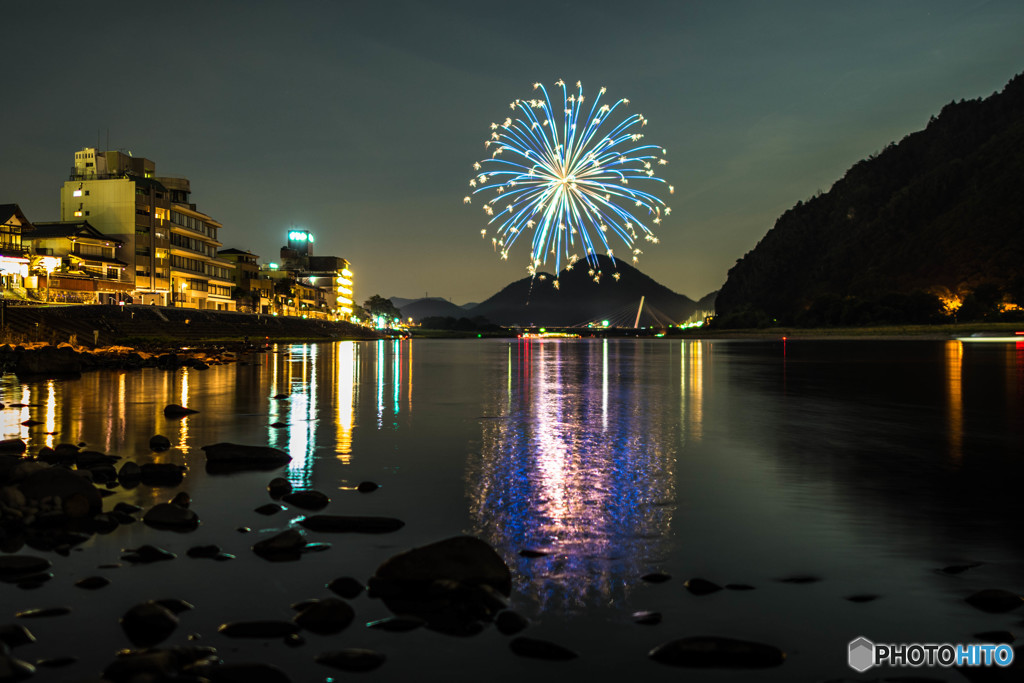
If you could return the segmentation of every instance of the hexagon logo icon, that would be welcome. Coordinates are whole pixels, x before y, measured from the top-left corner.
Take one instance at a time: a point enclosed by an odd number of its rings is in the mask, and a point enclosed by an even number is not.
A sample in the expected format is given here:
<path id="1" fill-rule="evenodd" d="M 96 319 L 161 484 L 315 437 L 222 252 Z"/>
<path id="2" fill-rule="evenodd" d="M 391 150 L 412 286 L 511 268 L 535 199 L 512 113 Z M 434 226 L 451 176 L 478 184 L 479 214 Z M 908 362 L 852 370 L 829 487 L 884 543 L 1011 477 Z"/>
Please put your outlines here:
<path id="1" fill-rule="evenodd" d="M 850 642 L 848 648 L 848 660 L 849 666 L 858 672 L 862 673 L 870 668 L 874 665 L 874 643 L 863 637 L 860 637 Z"/>

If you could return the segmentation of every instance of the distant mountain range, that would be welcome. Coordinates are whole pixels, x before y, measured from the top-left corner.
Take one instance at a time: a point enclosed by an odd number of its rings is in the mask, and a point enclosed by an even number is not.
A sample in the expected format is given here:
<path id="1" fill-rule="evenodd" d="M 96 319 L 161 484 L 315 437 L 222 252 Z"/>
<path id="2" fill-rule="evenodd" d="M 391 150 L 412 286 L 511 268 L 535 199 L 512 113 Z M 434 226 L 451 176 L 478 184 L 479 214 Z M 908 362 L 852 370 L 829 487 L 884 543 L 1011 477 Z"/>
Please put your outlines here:
<path id="1" fill-rule="evenodd" d="M 743 327 L 776 323 L 819 325 L 927 321 L 935 318 L 936 303 L 954 307 L 960 302 L 978 305 L 981 299 L 1024 305 L 1024 76 L 1018 75 L 1000 92 L 985 99 L 950 103 L 921 130 L 852 167 L 829 191 L 787 210 L 762 240 L 731 269 L 717 299 L 718 325 Z"/>
<path id="2" fill-rule="evenodd" d="M 504 325 L 570 326 L 608 320 L 611 325 L 631 326 L 635 323 L 641 297 L 645 300 L 640 325 L 677 324 L 700 312 L 714 310 L 714 292 L 697 301 L 672 291 L 625 262 L 599 255 L 597 267 L 592 267 L 583 262 L 561 272 L 557 278 L 559 288 L 554 287 L 555 275 L 542 273 L 513 282 L 483 302 L 470 307 L 459 307 L 443 299 L 431 298 L 412 300 L 394 297 L 390 300 L 402 311 L 402 315 L 419 321 L 426 317 L 482 317 L 493 323 Z"/>

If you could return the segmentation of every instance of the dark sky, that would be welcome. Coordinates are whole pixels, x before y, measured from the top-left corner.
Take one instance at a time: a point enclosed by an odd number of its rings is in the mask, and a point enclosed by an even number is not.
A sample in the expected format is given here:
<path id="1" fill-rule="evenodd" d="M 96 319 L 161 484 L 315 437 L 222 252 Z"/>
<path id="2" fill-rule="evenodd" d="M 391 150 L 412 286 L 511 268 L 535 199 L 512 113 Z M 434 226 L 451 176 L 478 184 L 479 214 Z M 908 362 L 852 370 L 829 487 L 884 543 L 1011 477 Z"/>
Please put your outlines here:
<path id="1" fill-rule="evenodd" d="M 221 221 L 224 246 L 254 250 L 264 261 L 275 260 L 289 227 L 313 230 L 318 255 L 339 255 L 352 261 L 359 302 L 376 293 L 386 296 L 442 296 L 458 303 L 482 300 L 526 273 L 527 244 L 514 245 L 509 261 L 500 261 L 479 233 L 487 220 L 478 207 L 461 203 L 492 121 L 502 121 L 513 98 L 531 98 L 533 82 L 582 81 L 586 93 L 607 86 L 609 97 L 631 99 L 631 110 L 647 116 L 646 141 L 663 146 L 671 163 L 660 174 L 675 187 L 671 216 L 657 231 L 661 244 L 647 245 L 638 267 L 670 288 L 696 299 L 721 286 L 734 262 L 752 248 L 785 209 L 832 185 L 855 162 L 919 129 L 949 101 L 990 95 L 1024 67 L 1024 3 L 1019 0 L 865 0 L 752 2 L 687 1 L 353 2 L 20 2 L 4 9 L 6 105 L 0 111 L 5 153 L 0 173 L 0 202 L 18 203 L 31 221 L 59 219 L 59 191 L 78 148 L 97 145 L 128 150 L 156 161 L 158 175 L 188 176 L 198 208 Z"/>

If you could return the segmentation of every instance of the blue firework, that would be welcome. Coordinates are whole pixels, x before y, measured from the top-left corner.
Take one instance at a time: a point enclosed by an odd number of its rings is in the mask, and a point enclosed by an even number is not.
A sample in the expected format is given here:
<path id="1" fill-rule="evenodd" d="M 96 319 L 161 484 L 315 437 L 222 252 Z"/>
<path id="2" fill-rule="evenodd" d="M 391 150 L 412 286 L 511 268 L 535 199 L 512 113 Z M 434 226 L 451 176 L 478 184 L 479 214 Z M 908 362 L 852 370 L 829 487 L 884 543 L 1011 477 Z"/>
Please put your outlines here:
<path id="1" fill-rule="evenodd" d="M 565 259 L 568 269 L 582 258 L 595 267 L 599 252 L 614 258 L 613 242 L 621 242 L 629 249 L 634 263 L 642 252 L 637 245 L 640 239 L 658 243 L 651 226 L 659 225 L 672 210 L 650 190 L 668 185 L 656 173 L 656 167 L 667 164 L 664 147 L 641 143 L 647 119 L 643 115 L 625 113 L 630 101 L 622 98 L 610 104 L 602 103 L 605 87 L 591 100 L 585 96 L 580 81 L 572 93 L 561 79 L 554 84 L 562 90 L 554 103 L 542 83 L 533 84 L 539 97 L 510 103 L 514 114 L 500 123 L 491 123 L 491 137 L 484 143 L 491 155 L 473 165 L 476 174 L 469 182 L 472 192 L 463 202 L 471 205 L 473 196 L 482 195 L 495 250 L 506 260 L 514 243 L 524 235 L 531 242 L 529 271 L 531 275 L 553 255 L 557 273 Z M 488 227 L 480 233 L 486 239 Z"/>

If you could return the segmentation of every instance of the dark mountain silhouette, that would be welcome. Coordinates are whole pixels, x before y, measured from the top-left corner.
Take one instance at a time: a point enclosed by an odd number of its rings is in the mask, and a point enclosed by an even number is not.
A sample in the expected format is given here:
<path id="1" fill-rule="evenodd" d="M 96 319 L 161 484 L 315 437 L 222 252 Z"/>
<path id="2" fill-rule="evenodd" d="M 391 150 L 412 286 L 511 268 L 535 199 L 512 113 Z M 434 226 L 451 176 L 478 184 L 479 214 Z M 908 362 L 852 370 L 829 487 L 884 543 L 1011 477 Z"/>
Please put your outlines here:
<path id="1" fill-rule="evenodd" d="M 630 265 L 620 260 L 613 262 L 607 256 L 599 256 L 596 269 L 581 261 L 558 275 L 558 289 L 552 284 L 556 277 L 547 273 L 538 273 L 536 277 L 527 277 L 512 283 L 468 312 L 468 316 L 483 316 L 491 322 L 504 325 L 524 325 L 571 326 L 592 321 L 609 320 L 632 326 L 641 297 L 645 296 L 645 308 L 649 307 L 664 320 L 669 319 L 675 323 L 683 322 L 700 309 L 698 303 L 665 287 Z M 702 299 L 709 311 L 712 307 L 713 293 Z M 640 324 L 652 325 L 654 320 L 648 315 Z M 593 277 L 599 274 L 599 281 L 595 282 Z"/>
<path id="2" fill-rule="evenodd" d="M 456 305 L 444 299 L 436 297 L 431 297 L 412 300 L 395 297 L 391 297 L 392 303 L 401 310 L 403 319 L 413 318 L 414 321 L 419 322 L 428 317 L 453 317 L 458 318 L 467 316 L 467 311 L 462 307 Z"/>
<path id="3" fill-rule="evenodd" d="M 801 203 L 784 213 L 759 244 L 733 267 L 717 298 L 718 325 L 747 326 L 754 324 L 865 324 L 879 322 L 922 322 L 942 315 L 942 303 L 976 301 L 1014 301 L 1024 305 L 1024 78 L 1019 74 L 1000 92 L 985 99 L 950 103 L 921 130 L 852 167 L 828 192 Z"/>

